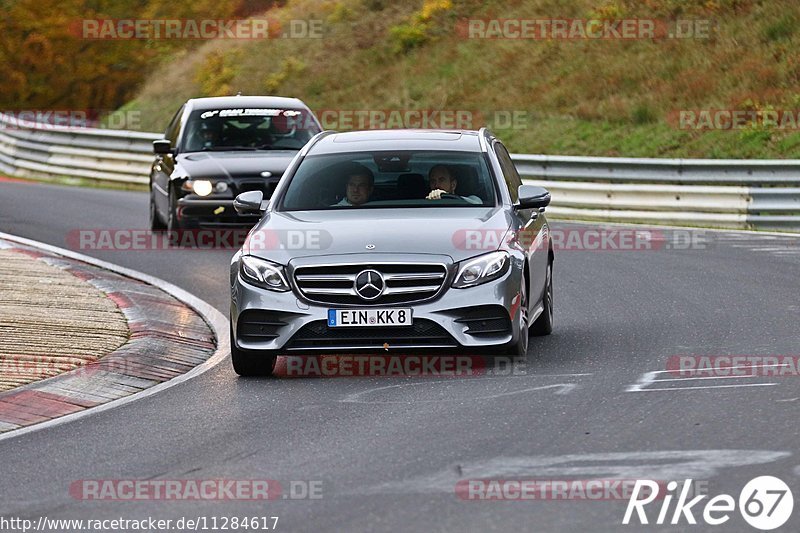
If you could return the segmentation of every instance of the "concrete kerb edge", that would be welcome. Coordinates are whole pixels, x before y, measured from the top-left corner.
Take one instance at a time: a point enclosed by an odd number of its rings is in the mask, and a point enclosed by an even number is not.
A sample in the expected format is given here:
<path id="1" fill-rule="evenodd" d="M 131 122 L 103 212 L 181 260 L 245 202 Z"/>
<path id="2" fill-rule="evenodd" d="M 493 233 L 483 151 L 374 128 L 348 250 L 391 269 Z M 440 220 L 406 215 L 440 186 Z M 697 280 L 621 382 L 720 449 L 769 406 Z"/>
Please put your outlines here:
<path id="1" fill-rule="evenodd" d="M 209 304 L 177 286 L 150 275 L 37 241 L 0 232 L 0 239 L 40 249 L 44 251 L 86 263 L 154 286 L 172 296 L 196 311 L 212 330 L 217 343 L 216 351 L 210 358 L 183 374 L 153 386 L 140 392 L 71 414 L 65 415 L 54 419 L 0 434 L 0 442 L 26 434 L 74 421 L 81 418 L 119 407 L 140 399 L 148 397 L 192 379 L 215 367 L 227 357 L 230 351 L 228 320 L 223 314 Z"/>

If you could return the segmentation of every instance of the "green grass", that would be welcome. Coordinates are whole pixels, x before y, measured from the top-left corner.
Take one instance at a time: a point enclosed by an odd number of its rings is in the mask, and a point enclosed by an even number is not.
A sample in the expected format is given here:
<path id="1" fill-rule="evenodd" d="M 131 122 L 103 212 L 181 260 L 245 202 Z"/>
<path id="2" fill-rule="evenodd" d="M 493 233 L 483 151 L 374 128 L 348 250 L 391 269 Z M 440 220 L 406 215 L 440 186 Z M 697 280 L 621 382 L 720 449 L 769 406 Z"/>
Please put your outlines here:
<path id="1" fill-rule="evenodd" d="M 665 0 L 657 3 L 634 0 L 523 0 L 516 2 L 464 0 L 429 0 L 404 3 L 379 0 L 297 0 L 269 14 L 280 19 L 322 19 L 324 38 L 210 42 L 191 52 L 180 52 L 144 83 L 137 97 L 124 108 L 142 111 L 142 130 L 161 131 L 175 109 L 189 97 L 229 94 L 277 94 L 300 97 L 315 110 L 470 110 L 495 129 L 514 152 L 606 156 L 732 158 L 800 158 L 800 132 L 759 129 L 744 131 L 691 131 L 679 129 L 671 118 L 680 109 L 800 109 L 800 59 L 796 21 L 800 20 L 800 5 L 791 0 Z M 481 40 L 463 38 L 457 30 L 459 21 L 472 17 L 521 18 L 581 18 L 604 15 L 613 17 L 714 20 L 715 29 L 707 39 L 568 41 Z M 510 129 L 492 120 L 496 112 L 515 112 L 527 117 Z"/>

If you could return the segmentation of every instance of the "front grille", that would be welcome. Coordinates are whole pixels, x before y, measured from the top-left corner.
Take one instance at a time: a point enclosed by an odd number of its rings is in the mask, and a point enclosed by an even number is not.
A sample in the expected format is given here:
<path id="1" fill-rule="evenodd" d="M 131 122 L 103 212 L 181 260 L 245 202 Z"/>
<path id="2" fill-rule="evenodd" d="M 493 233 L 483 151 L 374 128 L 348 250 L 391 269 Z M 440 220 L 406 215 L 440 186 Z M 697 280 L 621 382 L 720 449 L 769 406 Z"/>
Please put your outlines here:
<path id="1" fill-rule="evenodd" d="M 278 182 L 278 178 L 271 178 L 267 179 L 263 178 L 255 179 L 236 180 L 236 184 L 237 194 L 240 194 L 244 192 L 255 191 L 261 191 L 264 195 L 264 199 L 270 198 L 276 187 Z"/>
<path id="2" fill-rule="evenodd" d="M 268 342 L 278 337 L 280 329 L 288 324 L 289 314 L 272 312 L 261 310 L 246 310 L 241 313 L 237 323 L 238 333 L 238 337 L 245 342 Z"/>
<path id="3" fill-rule="evenodd" d="M 464 333 L 476 336 L 491 336 L 506 335 L 511 333 L 511 323 L 506 309 L 500 306 L 494 305 L 488 305 L 471 308 L 459 318 L 454 321 L 468 326 Z"/>
<path id="4" fill-rule="evenodd" d="M 446 279 L 447 271 L 443 264 L 432 264 L 406 263 L 404 264 L 371 264 L 312 266 L 303 266 L 295 268 L 294 277 L 296 285 L 303 296 L 310 300 L 321 303 L 344 305 L 383 305 L 413 303 L 433 298 L 440 290 Z M 375 270 L 384 278 L 385 286 L 382 294 L 374 299 L 365 299 L 357 294 L 355 284 L 357 276 L 365 270 Z"/>
<path id="5" fill-rule="evenodd" d="M 437 323 L 426 319 L 415 319 L 412 326 L 386 327 L 350 327 L 330 328 L 325 321 L 315 321 L 307 324 L 294 335 L 287 346 L 288 350 L 363 349 L 384 350 L 384 345 L 388 344 L 389 348 L 453 348 L 458 346 L 455 340 Z"/>

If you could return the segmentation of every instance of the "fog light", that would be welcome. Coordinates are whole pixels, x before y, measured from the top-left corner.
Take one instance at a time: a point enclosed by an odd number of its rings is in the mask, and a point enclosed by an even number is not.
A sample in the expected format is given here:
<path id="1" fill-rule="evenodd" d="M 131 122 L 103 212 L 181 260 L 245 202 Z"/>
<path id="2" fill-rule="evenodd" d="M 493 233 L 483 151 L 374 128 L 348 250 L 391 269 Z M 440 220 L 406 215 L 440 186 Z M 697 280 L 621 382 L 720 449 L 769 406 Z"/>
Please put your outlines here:
<path id="1" fill-rule="evenodd" d="M 197 180 L 199 181 L 194 181 L 193 185 L 193 189 L 194 193 L 200 196 L 208 196 L 212 191 L 212 185 L 210 181 L 204 180 Z"/>
<path id="2" fill-rule="evenodd" d="M 229 187 L 227 183 L 222 181 L 221 181 L 216 184 L 215 188 L 216 192 L 221 193 L 223 193 L 227 191 Z"/>

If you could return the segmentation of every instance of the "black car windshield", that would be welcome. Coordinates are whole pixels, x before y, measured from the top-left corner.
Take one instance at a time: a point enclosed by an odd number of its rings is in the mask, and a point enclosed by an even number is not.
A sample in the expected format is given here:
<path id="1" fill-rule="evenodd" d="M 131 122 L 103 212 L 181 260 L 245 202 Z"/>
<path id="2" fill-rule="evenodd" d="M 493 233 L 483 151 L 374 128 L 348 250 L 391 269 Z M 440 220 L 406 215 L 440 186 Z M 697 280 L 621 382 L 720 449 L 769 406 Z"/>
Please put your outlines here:
<path id="1" fill-rule="evenodd" d="M 306 156 L 289 183 L 279 209 L 285 211 L 330 210 L 363 208 L 470 207 L 495 205 L 495 188 L 484 157 L 478 153 L 449 151 L 403 151 L 399 152 L 363 152 Z"/>
<path id="2" fill-rule="evenodd" d="M 186 125 L 182 143 L 182 152 L 242 150 L 300 150 L 320 129 L 308 111 L 301 109 L 242 108 L 238 109 L 219 109 L 192 112 Z"/>

